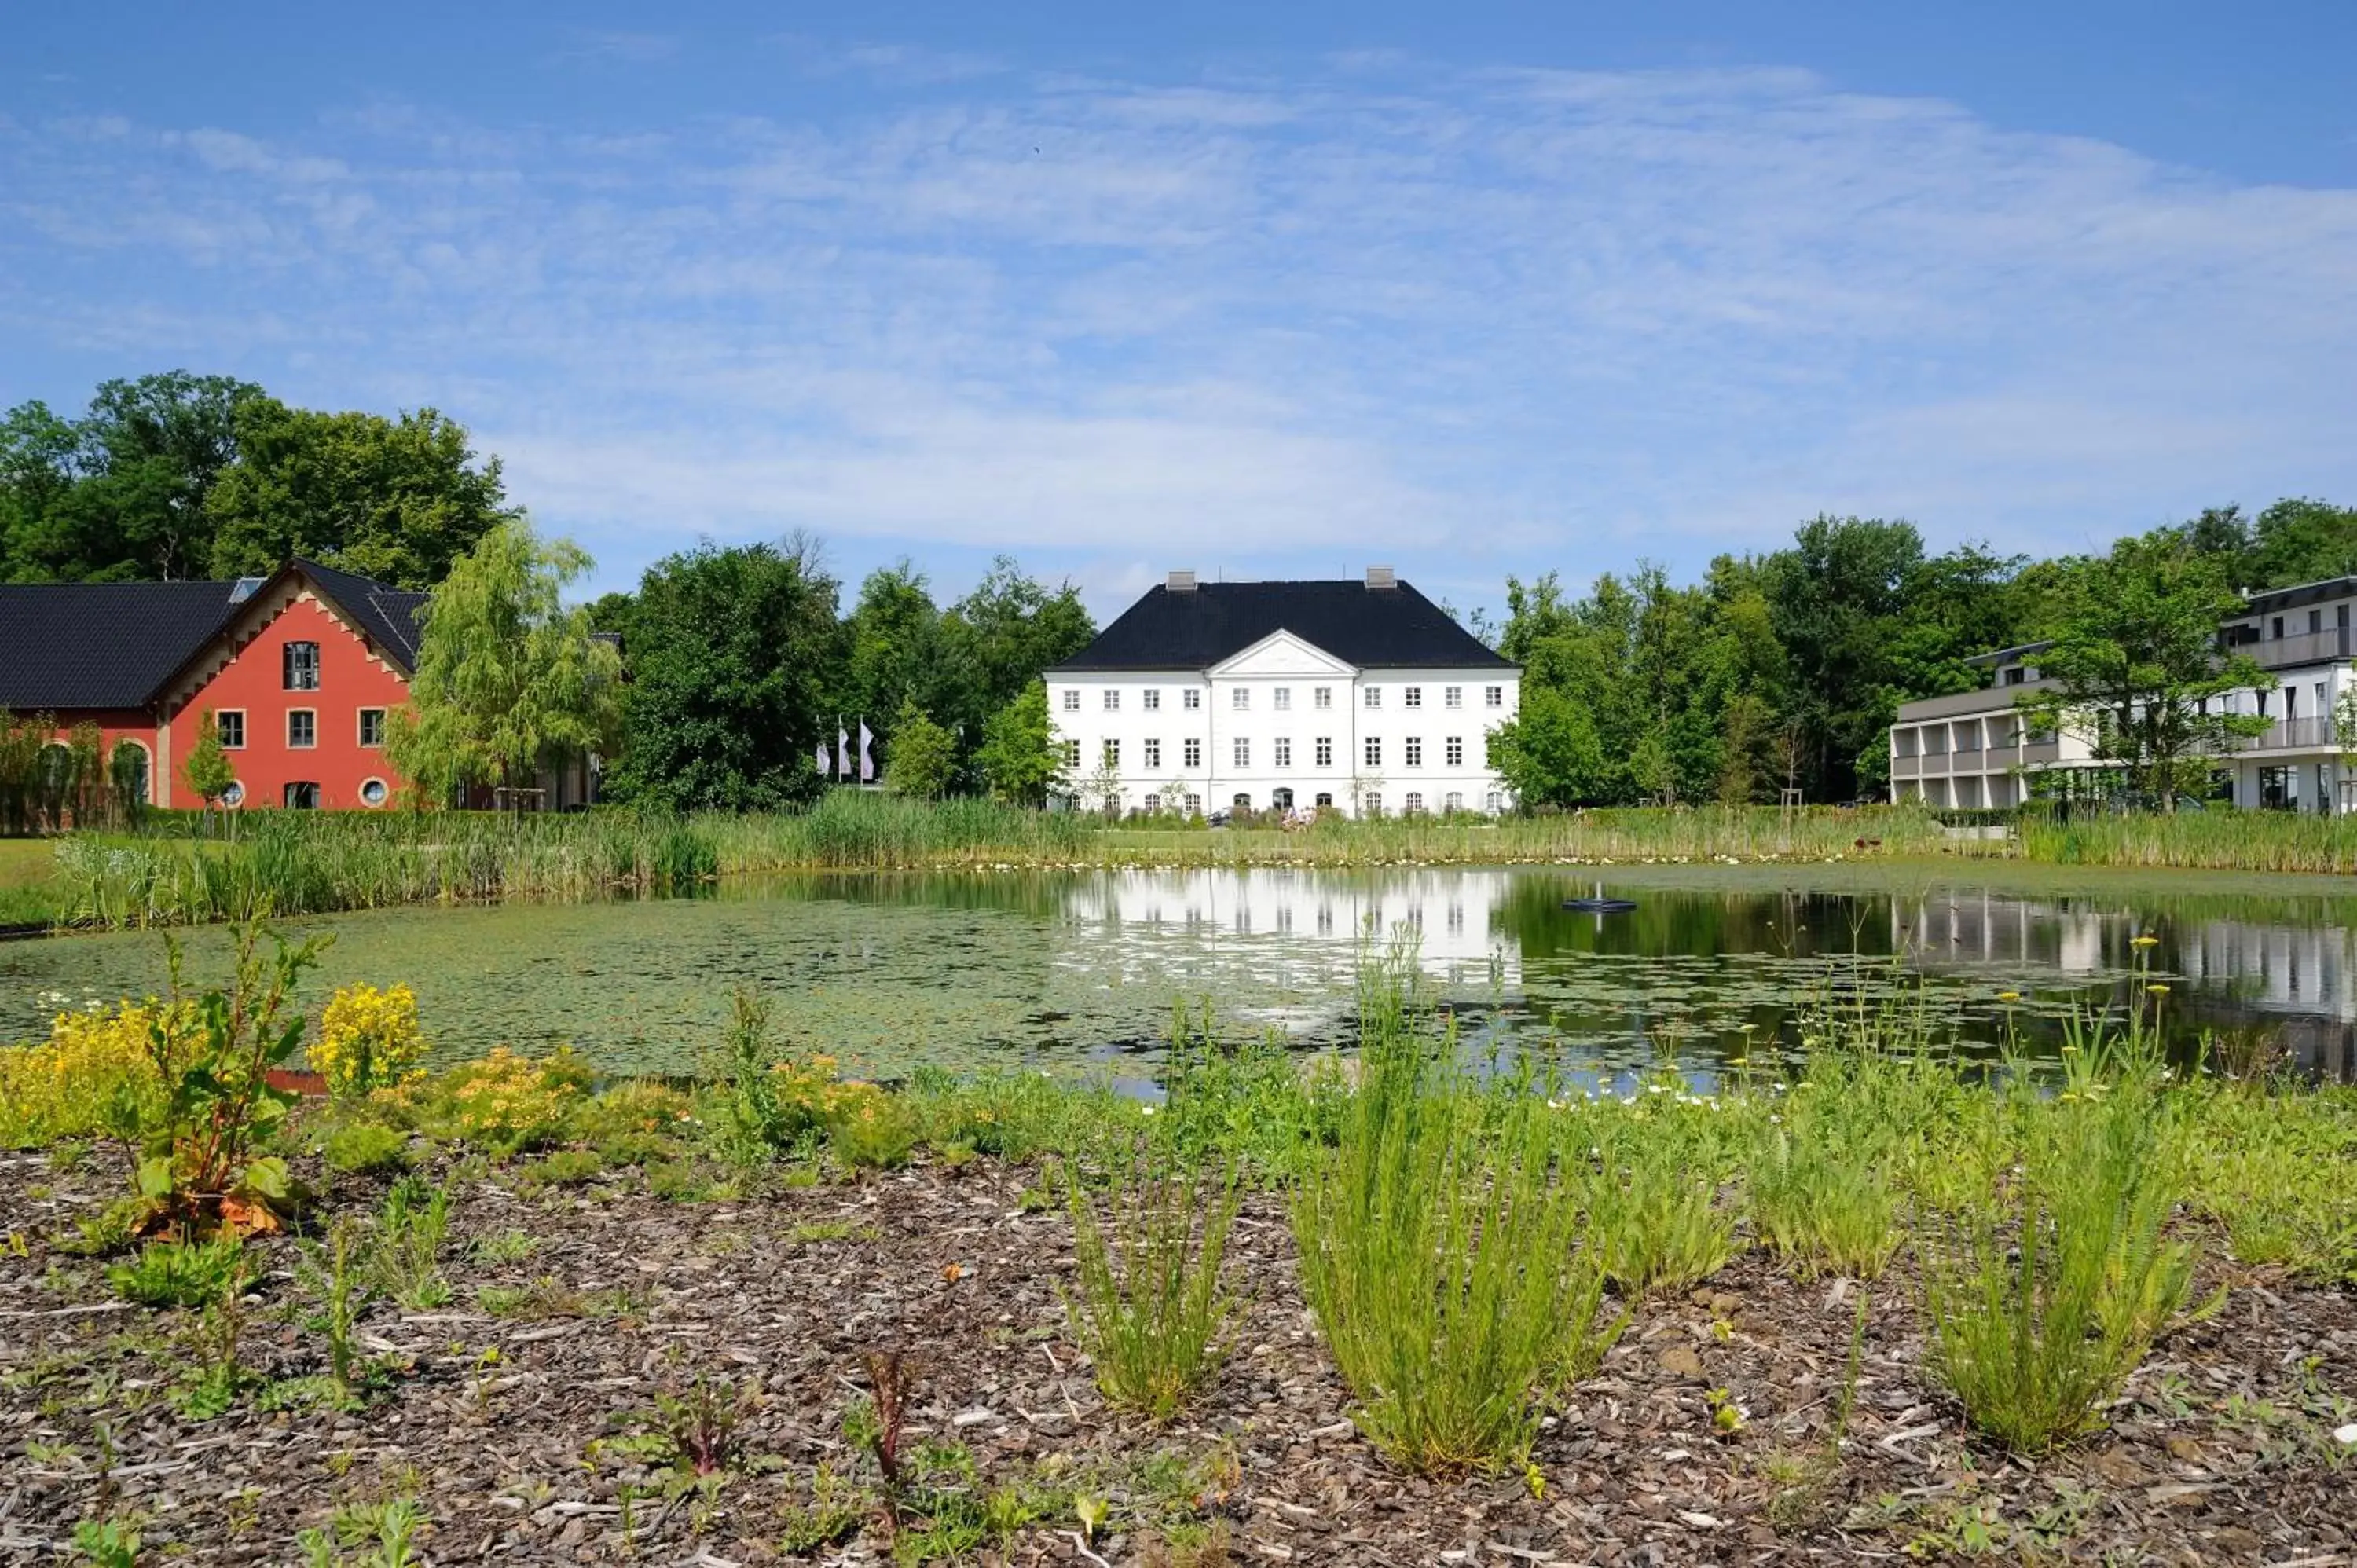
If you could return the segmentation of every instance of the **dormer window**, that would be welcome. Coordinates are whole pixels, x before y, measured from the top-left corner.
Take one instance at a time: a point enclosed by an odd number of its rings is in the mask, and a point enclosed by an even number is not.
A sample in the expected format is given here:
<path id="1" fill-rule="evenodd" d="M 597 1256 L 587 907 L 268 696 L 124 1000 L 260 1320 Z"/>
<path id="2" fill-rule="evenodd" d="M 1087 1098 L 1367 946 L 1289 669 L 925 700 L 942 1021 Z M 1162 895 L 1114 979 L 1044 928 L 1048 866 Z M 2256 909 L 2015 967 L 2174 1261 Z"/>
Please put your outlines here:
<path id="1" fill-rule="evenodd" d="M 2026 668 L 2020 665 L 2012 665 L 2005 668 L 2002 672 L 2002 683 L 2008 686 L 2021 685 L 2025 682 L 2027 674 Z"/>
<path id="2" fill-rule="evenodd" d="M 319 689 L 319 645 L 313 641 L 290 641 L 284 645 L 283 655 L 284 691 L 314 691 Z"/>

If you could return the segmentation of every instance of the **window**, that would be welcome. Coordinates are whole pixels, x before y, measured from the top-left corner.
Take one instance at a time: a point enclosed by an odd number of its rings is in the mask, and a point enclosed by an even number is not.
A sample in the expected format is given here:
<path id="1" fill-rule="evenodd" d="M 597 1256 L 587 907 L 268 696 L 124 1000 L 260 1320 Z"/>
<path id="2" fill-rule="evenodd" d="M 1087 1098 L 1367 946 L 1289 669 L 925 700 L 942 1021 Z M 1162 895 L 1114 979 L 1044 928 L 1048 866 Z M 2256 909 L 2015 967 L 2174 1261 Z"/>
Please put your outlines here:
<path id="1" fill-rule="evenodd" d="M 1444 707 L 1449 709 L 1460 709 L 1463 705 L 1463 687 L 1452 685 L 1444 687 Z"/>
<path id="2" fill-rule="evenodd" d="M 1199 794 L 1190 792 L 1185 795 L 1184 800 L 1186 813 L 1191 817 L 1200 815 L 1202 808 L 1202 797 Z"/>
<path id="3" fill-rule="evenodd" d="M 1162 796 L 1157 792 L 1149 792 L 1145 795 L 1143 803 L 1145 814 L 1151 816 L 1160 814 Z"/>
<path id="4" fill-rule="evenodd" d="M 1421 814 L 1423 810 L 1424 797 L 1420 792 L 1410 791 L 1405 798 L 1404 808 L 1405 813 L 1410 815 Z"/>
<path id="5" fill-rule="evenodd" d="M 1062 742 L 1063 765 L 1068 768 L 1078 768 L 1081 758 L 1081 742 L 1077 739 L 1067 739 Z"/>
<path id="6" fill-rule="evenodd" d="M 1421 686 L 1409 686 L 1403 689 L 1403 705 L 1409 708 L 1421 708 L 1423 693 Z"/>
<path id="7" fill-rule="evenodd" d="M 1484 688 L 1484 698 L 1485 707 L 1492 709 L 1502 708 L 1504 688 L 1501 685 L 1491 685 Z"/>
<path id="8" fill-rule="evenodd" d="M 1273 690 L 1273 709 L 1282 712 L 1290 710 L 1291 691 L 1289 687 L 1279 687 Z"/>
<path id="9" fill-rule="evenodd" d="M 291 748 L 307 748 L 317 746 L 316 711 L 307 709 L 295 709 L 287 713 L 287 746 Z"/>
<path id="10" fill-rule="evenodd" d="M 359 744 L 363 747 L 381 747 L 384 743 L 386 711 L 381 708 L 363 708 L 359 711 Z"/>
<path id="11" fill-rule="evenodd" d="M 1504 799 L 1501 792 L 1493 790 L 1489 792 L 1486 797 L 1486 811 L 1493 815 L 1502 812 L 1504 806 Z"/>
<path id="12" fill-rule="evenodd" d="M 1202 741 L 1199 738 L 1187 738 L 1183 744 L 1183 765 L 1189 769 L 1201 768 L 1202 763 Z"/>
<path id="13" fill-rule="evenodd" d="M 1250 688 L 1239 686 L 1232 691 L 1232 709 L 1238 712 L 1248 711 L 1250 707 Z"/>
<path id="14" fill-rule="evenodd" d="M 1232 799 L 1232 806 L 1233 810 L 1243 812 L 1248 812 L 1252 810 L 1251 798 L 1249 792 L 1238 792 Z"/>
<path id="15" fill-rule="evenodd" d="M 1118 768 L 1120 764 L 1121 749 L 1121 742 L 1115 738 L 1107 738 L 1102 742 L 1101 760 L 1103 765 L 1109 768 Z"/>
<path id="16" fill-rule="evenodd" d="M 130 799 L 144 804 L 150 802 L 151 757 L 147 746 L 139 742 L 126 739 L 118 742 L 110 756 L 110 769 L 123 784 Z"/>
<path id="17" fill-rule="evenodd" d="M 382 808 L 389 800 L 389 788 L 382 779 L 371 778 L 363 781 L 360 790 L 360 798 L 364 805 L 372 809 Z"/>
<path id="18" fill-rule="evenodd" d="M 1365 793 L 1363 800 L 1363 814 L 1372 818 L 1380 818 L 1383 815 L 1383 795 L 1378 791 Z"/>
<path id="19" fill-rule="evenodd" d="M 319 671 L 318 644 L 311 641 L 289 641 L 283 648 L 284 689 L 289 691 L 311 691 L 319 689 Z"/>
<path id="20" fill-rule="evenodd" d="M 1448 736 L 1445 742 L 1445 765 L 1452 769 L 1464 766 L 1464 749 L 1462 736 Z"/>
<path id="21" fill-rule="evenodd" d="M 1334 803 L 1331 792 L 1319 792 L 1314 798 L 1314 805 L 1320 809 L 1331 809 Z"/>
<path id="22" fill-rule="evenodd" d="M 1146 738 L 1142 743 L 1144 766 L 1149 769 L 1158 768 L 1161 765 L 1161 746 L 1158 738 Z"/>
<path id="23" fill-rule="evenodd" d="M 1142 705 L 1146 711 L 1159 711 L 1161 690 L 1149 688 L 1142 692 Z"/>
<path id="24" fill-rule="evenodd" d="M 216 713 L 215 719 L 221 744 L 225 749 L 242 749 L 246 743 L 246 714 L 241 710 L 229 710 Z"/>
<path id="25" fill-rule="evenodd" d="M 1251 744 L 1248 737 L 1235 737 L 1232 743 L 1232 758 L 1234 767 L 1240 770 L 1248 768 L 1251 765 Z"/>
<path id="26" fill-rule="evenodd" d="M 245 790 L 242 782 L 232 781 L 222 793 L 221 797 L 221 803 L 226 807 L 233 809 L 241 805 L 245 796 Z"/>
<path id="27" fill-rule="evenodd" d="M 1404 759 L 1405 767 L 1419 768 L 1423 765 L 1423 743 L 1421 737 L 1407 737 L 1404 744 Z"/>
<path id="28" fill-rule="evenodd" d="M 285 784 L 283 794 L 283 802 L 285 808 L 295 810 L 317 810 L 320 803 L 320 788 L 317 782 L 303 781 Z"/>
<path id="29" fill-rule="evenodd" d="M 1108 687 L 1104 689 L 1102 694 L 1102 705 L 1104 711 L 1117 711 L 1120 706 L 1120 691 L 1116 688 Z"/>
<path id="30" fill-rule="evenodd" d="M 1273 743 L 1273 765 L 1279 768 L 1288 768 L 1293 765 L 1290 737 L 1276 737 Z"/>
<path id="31" fill-rule="evenodd" d="M 1182 708 L 1191 711 L 1200 709 L 1201 703 L 1201 693 L 1200 689 L 1189 688 L 1183 692 Z"/>
<path id="32" fill-rule="evenodd" d="M 1313 704 L 1315 708 L 1321 710 L 1330 709 L 1332 705 L 1332 687 L 1320 686 L 1313 689 Z"/>
<path id="33" fill-rule="evenodd" d="M 1365 738 L 1363 748 L 1364 766 L 1371 769 L 1380 768 L 1382 764 L 1382 742 L 1380 737 L 1370 737 Z"/>
<path id="34" fill-rule="evenodd" d="M 1078 688 L 1066 688 L 1062 693 L 1062 706 L 1065 711 L 1077 712 L 1082 708 L 1082 694 Z"/>
<path id="35" fill-rule="evenodd" d="M 2025 684 L 2027 673 L 2026 667 L 2018 665 L 2007 667 L 2003 671 L 2002 683 L 2008 686 Z"/>
<path id="36" fill-rule="evenodd" d="M 1333 742 L 1331 737 L 1320 736 L 1314 743 L 1314 765 L 1320 768 L 1330 768 L 1333 765 Z"/>
<path id="37" fill-rule="evenodd" d="M 1368 709 L 1378 709 L 1381 705 L 1381 688 L 1370 686 L 1363 689 L 1363 706 Z"/>
<path id="38" fill-rule="evenodd" d="M 1464 809 L 1462 793 L 1453 791 L 1447 794 L 1444 800 L 1444 810 L 1448 812 L 1453 813 L 1460 811 Z"/>
<path id="39" fill-rule="evenodd" d="M 1288 788 L 1278 788 L 1272 792 L 1271 806 L 1273 810 L 1290 811 L 1294 805 L 1294 792 Z"/>

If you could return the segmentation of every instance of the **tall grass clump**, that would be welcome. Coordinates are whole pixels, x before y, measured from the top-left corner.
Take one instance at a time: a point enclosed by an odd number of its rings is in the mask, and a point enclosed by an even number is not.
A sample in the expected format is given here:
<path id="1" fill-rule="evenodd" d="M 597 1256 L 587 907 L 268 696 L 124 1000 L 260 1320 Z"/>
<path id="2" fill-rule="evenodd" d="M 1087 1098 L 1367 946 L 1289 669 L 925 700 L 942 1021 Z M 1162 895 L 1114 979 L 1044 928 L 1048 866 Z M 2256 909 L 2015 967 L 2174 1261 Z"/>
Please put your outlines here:
<path id="1" fill-rule="evenodd" d="M 1150 1135 L 1100 1201 L 1075 1180 L 1071 1194 L 1078 1290 L 1066 1299 L 1076 1337 L 1093 1361 L 1099 1386 L 1108 1399 L 1159 1421 L 1170 1417 L 1216 1367 L 1233 1302 L 1222 1291 L 1221 1270 L 1240 1197 L 1234 1165 L 1190 1167 L 1178 1157 L 1172 1139 Z"/>
<path id="2" fill-rule="evenodd" d="M 1419 1471 L 1526 1466 L 1541 1401 L 1595 1367 L 1626 1319 L 1598 1331 L 1603 1276 L 1596 1249 L 1585 1245 L 1580 1183 L 1553 1158 L 1552 1111 L 1528 1078 L 1477 1085 L 1458 1068 L 1454 1036 L 1412 1003 L 1410 972 L 1397 961 L 1362 975 L 1360 998 L 1361 1082 L 1342 1113 L 1337 1146 L 1305 1173 L 1295 1192 L 1293 1219 L 1306 1296 L 1357 1400 L 1356 1420 L 1372 1442 L 1397 1463 Z"/>
<path id="3" fill-rule="evenodd" d="M 1603 1273 L 1628 1296 L 1684 1290 L 1717 1273 L 1734 1251 L 1734 1219 L 1717 1205 L 1715 1172 L 1692 1159 L 1692 1151 L 1657 1122 L 1624 1112 L 1612 1117 L 1598 1145 L 1600 1165 L 1589 1182 L 1587 1197 Z"/>
<path id="4" fill-rule="evenodd" d="M 1964 1212 L 1927 1219 L 1919 1233 L 1934 1374 L 1957 1396 L 1973 1424 L 2019 1453 L 2039 1454 L 2091 1430 L 2184 1299 L 2190 1277 L 2191 1249 L 2162 1234 L 2182 1183 L 2174 1101 L 2165 1091 L 2157 1043 L 2139 1024 L 2118 1029 L 2098 1024 L 2073 1029 L 2064 1083 L 2050 1094 L 2029 1083 L 2018 1066 L 2000 1093 L 2020 1163 L 1996 1199 Z"/>

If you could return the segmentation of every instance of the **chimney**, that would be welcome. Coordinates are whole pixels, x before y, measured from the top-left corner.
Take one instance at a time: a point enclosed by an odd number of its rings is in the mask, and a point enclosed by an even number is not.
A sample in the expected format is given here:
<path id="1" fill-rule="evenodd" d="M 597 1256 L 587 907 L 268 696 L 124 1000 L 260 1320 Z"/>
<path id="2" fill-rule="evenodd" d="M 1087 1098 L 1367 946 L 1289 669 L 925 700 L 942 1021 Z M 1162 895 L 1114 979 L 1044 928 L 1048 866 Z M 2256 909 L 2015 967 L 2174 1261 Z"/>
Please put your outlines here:
<path id="1" fill-rule="evenodd" d="M 1195 592 L 1197 587 L 1197 574 L 1191 570 L 1173 570 L 1168 574 L 1167 591 L 1175 594 Z"/>
<path id="2" fill-rule="evenodd" d="M 1397 587 L 1394 567 L 1387 565 L 1372 565 L 1367 568 L 1365 579 L 1366 587 L 1371 591 L 1390 590 Z"/>

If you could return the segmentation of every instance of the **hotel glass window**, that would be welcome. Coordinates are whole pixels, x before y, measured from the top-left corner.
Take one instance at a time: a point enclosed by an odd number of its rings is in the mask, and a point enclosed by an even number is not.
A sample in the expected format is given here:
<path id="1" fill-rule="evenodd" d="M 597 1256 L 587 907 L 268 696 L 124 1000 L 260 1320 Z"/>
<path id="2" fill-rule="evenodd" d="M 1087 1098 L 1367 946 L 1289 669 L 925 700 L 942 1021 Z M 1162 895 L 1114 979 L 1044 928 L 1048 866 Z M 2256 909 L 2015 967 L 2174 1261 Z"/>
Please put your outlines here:
<path id="1" fill-rule="evenodd" d="M 1201 693 L 1200 689 L 1189 688 L 1184 691 L 1182 703 L 1183 708 L 1190 711 L 1200 709 L 1201 703 Z"/>
<path id="2" fill-rule="evenodd" d="M 1383 814 L 1383 795 L 1378 791 L 1370 791 L 1363 798 L 1363 814 L 1372 818 L 1381 818 Z"/>
<path id="3" fill-rule="evenodd" d="M 1381 688 L 1371 685 L 1363 689 L 1363 706 L 1368 709 L 1377 709 L 1381 707 Z"/>
<path id="4" fill-rule="evenodd" d="M 1279 768 L 1289 768 L 1292 765 L 1291 741 L 1289 737 L 1276 737 L 1273 743 L 1273 765 Z"/>
<path id="5" fill-rule="evenodd" d="M 1405 767 L 1419 768 L 1423 765 L 1423 745 L 1421 737 L 1413 736 L 1404 739 L 1404 760 Z"/>
<path id="6" fill-rule="evenodd" d="M 1420 792 L 1411 791 L 1405 798 L 1404 810 L 1406 814 L 1412 815 L 1420 814 L 1424 807 L 1424 797 Z"/>
<path id="7" fill-rule="evenodd" d="M 1104 711 L 1117 711 L 1120 706 L 1120 693 L 1118 689 L 1108 687 L 1103 692 L 1102 703 Z"/>
<path id="8" fill-rule="evenodd" d="M 1422 687 L 1412 685 L 1404 688 L 1403 702 L 1405 706 L 1410 708 L 1420 708 L 1422 704 Z"/>
<path id="9" fill-rule="evenodd" d="M 285 808 L 296 810 L 317 810 L 320 804 L 320 786 L 316 782 L 304 781 L 285 783 L 283 792 L 283 802 Z"/>
<path id="10" fill-rule="evenodd" d="M 1232 691 L 1232 709 L 1240 712 L 1250 710 L 1250 688 L 1239 686 Z"/>
<path id="11" fill-rule="evenodd" d="M 1202 763 L 1202 741 L 1199 738 L 1188 738 L 1183 744 L 1183 765 L 1189 768 L 1199 768 Z"/>
<path id="12" fill-rule="evenodd" d="M 1273 810 L 1290 811 L 1295 804 L 1294 794 L 1291 789 L 1279 787 L 1272 791 L 1271 805 Z M 1289 927 L 1289 920 L 1286 911 L 1280 911 L 1280 927 Z"/>
<path id="13" fill-rule="evenodd" d="M 359 744 L 363 747 L 381 747 L 384 743 L 386 711 L 381 708 L 363 708 L 359 711 Z"/>
<path id="14" fill-rule="evenodd" d="M 1246 737 L 1234 737 L 1232 744 L 1232 757 L 1234 767 L 1241 770 L 1251 767 L 1251 752 L 1250 740 Z"/>
<path id="15" fill-rule="evenodd" d="M 1142 696 L 1142 705 L 1146 711 L 1159 711 L 1161 691 L 1156 687 L 1143 690 Z"/>
<path id="16" fill-rule="evenodd" d="M 246 744 L 245 722 L 246 716 L 242 711 L 224 711 L 216 714 L 216 722 L 222 746 L 227 749 L 242 749 Z"/>
<path id="17" fill-rule="evenodd" d="M 360 797 L 363 804 L 372 809 L 382 807 L 390 798 L 390 791 L 386 781 L 381 779 L 371 778 L 363 781 L 360 790 Z"/>
<path id="18" fill-rule="evenodd" d="M 1464 750 L 1462 736 L 1448 736 L 1445 742 L 1445 764 L 1451 768 L 1461 768 L 1464 764 Z"/>
<path id="19" fill-rule="evenodd" d="M 1160 814 L 1162 798 L 1158 792 L 1147 792 L 1144 797 L 1144 811 L 1146 815 L 1152 816 Z"/>
<path id="20" fill-rule="evenodd" d="M 1501 792 L 1493 790 L 1488 793 L 1486 800 L 1486 810 L 1492 814 L 1498 814 L 1504 810 L 1504 798 Z"/>
<path id="21" fill-rule="evenodd" d="M 1332 687 L 1320 686 L 1313 689 L 1313 704 L 1315 708 L 1321 710 L 1330 709 L 1332 705 Z"/>
<path id="22" fill-rule="evenodd" d="M 1446 795 L 1444 800 L 1444 810 L 1448 812 L 1455 812 L 1463 811 L 1463 796 L 1461 792 L 1451 791 Z M 1452 923 L 1452 929 L 1457 929 L 1456 925 Z"/>
<path id="23" fill-rule="evenodd" d="M 1382 744 L 1381 737 L 1366 737 L 1363 748 L 1364 766 L 1371 769 L 1382 767 Z"/>
<path id="24" fill-rule="evenodd" d="M 1492 709 L 1502 708 L 1504 688 L 1501 685 L 1491 685 L 1484 688 L 1484 698 L 1485 707 Z"/>
<path id="25" fill-rule="evenodd" d="M 289 641 L 283 648 L 284 689 L 289 691 L 311 691 L 319 689 L 319 644 L 310 641 Z"/>
<path id="26" fill-rule="evenodd" d="M 1275 711 L 1289 711 L 1290 707 L 1291 690 L 1287 687 L 1273 688 L 1273 706 Z"/>
<path id="27" fill-rule="evenodd" d="M 1317 768 L 1325 768 L 1333 767 L 1333 742 L 1331 737 L 1321 736 L 1317 738 L 1314 744 L 1314 761 Z"/>
<path id="28" fill-rule="evenodd" d="M 1076 768 L 1080 765 L 1081 756 L 1081 742 L 1076 739 L 1066 739 L 1062 744 L 1063 765 L 1069 768 Z"/>
<path id="29" fill-rule="evenodd" d="M 1200 815 L 1202 808 L 1202 798 L 1200 794 L 1189 792 L 1184 798 L 1186 812 L 1190 816 Z"/>
<path id="30" fill-rule="evenodd" d="M 287 744 L 290 748 L 308 748 L 317 745 L 316 711 L 307 709 L 289 710 L 287 716 Z"/>
<path id="31" fill-rule="evenodd" d="M 1444 687 L 1444 707 L 1448 709 L 1460 709 L 1463 705 L 1463 690 L 1461 686 L 1451 685 Z"/>
<path id="32" fill-rule="evenodd" d="M 1062 692 L 1062 706 L 1065 711 L 1078 712 L 1082 706 L 1082 693 L 1078 688 L 1068 688 Z"/>
<path id="33" fill-rule="evenodd" d="M 1313 803 L 1316 807 L 1323 809 L 1330 809 L 1333 805 L 1333 798 L 1330 792 L 1319 792 L 1314 798 Z M 1330 916 L 1327 924 L 1330 925 Z"/>
<path id="34" fill-rule="evenodd" d="M 1158 738 L 1146 738 L 1142 743 L 1144 766 L 1149 769 L 1158 768 L 1161 765 L 1161 746 Z"/>
<path id="35" fill-rule="evenodd" d="M 1111 768 L 1118 768 L 1120 764 L 1121 744 L 1117 738 L 1108 738 L 1103 741 L 1101 757 L 1103 765 Z"/>

